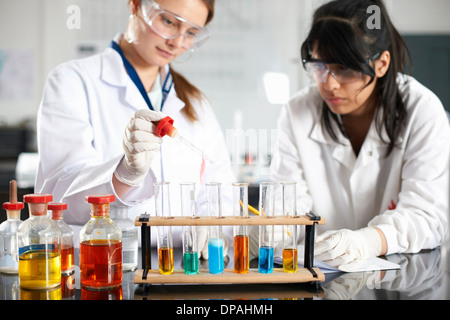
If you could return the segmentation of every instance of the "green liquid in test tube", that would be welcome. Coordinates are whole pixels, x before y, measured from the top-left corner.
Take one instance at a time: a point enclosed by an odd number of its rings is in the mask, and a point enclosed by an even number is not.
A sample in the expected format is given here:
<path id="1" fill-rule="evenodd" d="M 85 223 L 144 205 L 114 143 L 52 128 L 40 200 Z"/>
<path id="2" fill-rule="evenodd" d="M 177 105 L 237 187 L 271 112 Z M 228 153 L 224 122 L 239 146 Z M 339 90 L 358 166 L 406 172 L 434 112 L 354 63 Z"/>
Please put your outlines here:
<path id="1" fill-rule="evenodd" d="M 197 239 L 197 226 L 183 226 L 182 229 L 183 257 L 183 265 L 185 274 L 197 274 L 199 270 L 198 250 Z M 181 206 L 182 216 L 189 217 L 195 220 L 196 216 L 196 206 L 195 187 L 195 183 L 189 182 L 180 184 L 181 200 Z"/>

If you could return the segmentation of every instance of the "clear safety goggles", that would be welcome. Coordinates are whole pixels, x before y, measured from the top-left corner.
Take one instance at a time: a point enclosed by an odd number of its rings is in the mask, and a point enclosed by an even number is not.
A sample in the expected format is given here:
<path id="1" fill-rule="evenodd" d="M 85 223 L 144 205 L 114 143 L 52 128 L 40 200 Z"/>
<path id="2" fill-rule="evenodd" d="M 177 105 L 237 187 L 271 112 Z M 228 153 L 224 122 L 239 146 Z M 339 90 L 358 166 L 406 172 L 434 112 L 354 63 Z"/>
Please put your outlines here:
<path id="1" fill-rule="evenodd" d="M 312 59 L 307 60 L 303 60 L 303 64 L 306 71 L 316 82 L 321 83 L 326 83 L 329 73 L 338 83 L 343 84 L 353 83 L 362 80 L 364 73 L 350 68 L 344 65 L 335 63 Z M 379 58 L 380 54 L 377 53 L 367 61 L 373 61 Z"/>
<path id="2" fill-rule="evenodd" d="M 186 49 L 197 48 L 206 42 L 209 37 L 209 32 L 206 27 L 201 27 L 191 22 L 176 14 L 165 9 L 153 0 L 142 0 L 141 4 L 144 20 L 157 35 L 167 40 L 175 39 L 181 36 L 183 37 L 183 47 Z"/>

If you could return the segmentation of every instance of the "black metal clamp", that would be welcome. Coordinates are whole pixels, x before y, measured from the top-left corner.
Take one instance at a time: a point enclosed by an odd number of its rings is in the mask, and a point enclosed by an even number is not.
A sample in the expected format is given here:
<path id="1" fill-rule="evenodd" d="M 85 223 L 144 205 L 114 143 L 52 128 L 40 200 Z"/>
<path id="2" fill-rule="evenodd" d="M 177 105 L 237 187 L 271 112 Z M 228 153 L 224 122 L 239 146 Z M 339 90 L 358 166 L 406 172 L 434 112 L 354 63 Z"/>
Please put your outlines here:
<path id="1" fill-rule="evenodd" d="M 304 267 L 308 269 L 312 274 L 314 278 L 317 278 L 317 273 L 313 270 L 314 260 L 314 244 L 315 230 L 315 226 L 317 222 L 321 220 L 321 217 L 316 215 L 311 211 L 306 214 L 310 220 L 315 221 L 312 225 L 305 225 L 305 244 L 304 263 Z"/>
<path id="2" fill-rule="evenodd" d="M 141 250 L 142 266 L 143 272 L 142 279 L 146 280 L 148 272 L 151 268 L 151 227 L 145 222 L 148 222 L 150 215 L 145 213 L 139 216 L 139 221 L 142 222 L 141 229 Z"/>

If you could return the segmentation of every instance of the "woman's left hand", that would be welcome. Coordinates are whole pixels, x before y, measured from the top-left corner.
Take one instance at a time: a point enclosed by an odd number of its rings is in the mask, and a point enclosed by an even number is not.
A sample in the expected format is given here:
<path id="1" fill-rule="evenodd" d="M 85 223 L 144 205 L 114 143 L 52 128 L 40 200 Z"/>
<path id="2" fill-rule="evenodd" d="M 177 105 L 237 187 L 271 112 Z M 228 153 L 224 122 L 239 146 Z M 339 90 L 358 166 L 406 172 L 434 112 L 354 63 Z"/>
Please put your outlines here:
<path id="1" fill-rule="evenodd" d="M 353 231 L 346 229 L 335 231 L 328 231 L 316 237 L 314 252 L 315 258 L 332 266 L 336 267 L 340 270 L 346 272 L 356 271 L 366 260 L 380 255 L 382 246 L 382 241 L 379 233 L 376 228 L 367 227 L 359 230 Z"/>

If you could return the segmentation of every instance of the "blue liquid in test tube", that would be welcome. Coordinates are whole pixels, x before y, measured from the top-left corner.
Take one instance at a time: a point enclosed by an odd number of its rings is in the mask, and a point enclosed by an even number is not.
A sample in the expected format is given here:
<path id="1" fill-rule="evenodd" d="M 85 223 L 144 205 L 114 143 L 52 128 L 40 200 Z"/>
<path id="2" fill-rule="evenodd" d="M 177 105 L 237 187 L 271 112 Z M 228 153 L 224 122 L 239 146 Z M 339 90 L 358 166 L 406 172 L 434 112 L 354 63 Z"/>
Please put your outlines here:
<path id="1" fill-rule="evenodd" d="M 213 274 L 222 273 L 224 270 L 223 247 L 223 239 L 217 238 L 212 238 L 214 239 L 209 239 L 208 244 L 209 268 L 209 272 Z"/>
<path id="2" fill-rule="evenodd" d="M 259 229 L 259 260 L 258 264 L 260 273 L 266 273 L 264 274 L 272 273 L 273 269 L 274 255 L 274 225 L 261 225 Z M 272 182 L 261 182 L 260 185 L 260 190 L 259 197 L 260 195 L 259 209 L 260 215 L 264 216 L 265 218 L 269 219 L 274 216 L 274 192 L 275 184 Z"/>
<path id="3" fill-rule="evenodd" d="M 259 272 L 262 273 L 272 273 L 273 269 L 274 253 L 274 248 L 272 247 L 260 247 L 259 252 Z"/>

